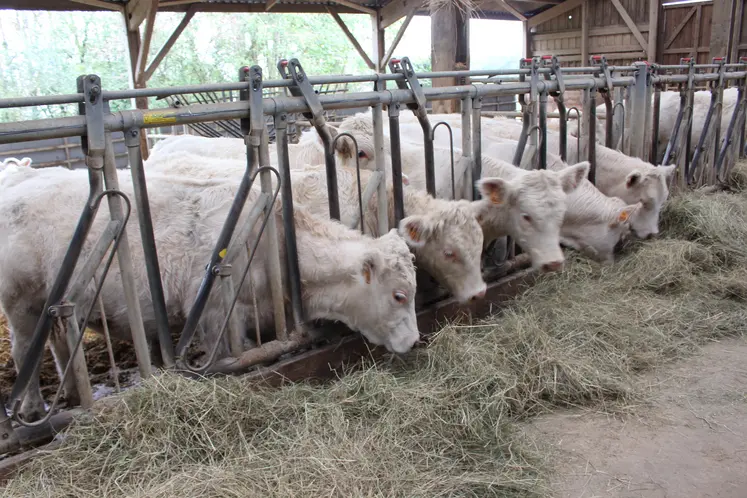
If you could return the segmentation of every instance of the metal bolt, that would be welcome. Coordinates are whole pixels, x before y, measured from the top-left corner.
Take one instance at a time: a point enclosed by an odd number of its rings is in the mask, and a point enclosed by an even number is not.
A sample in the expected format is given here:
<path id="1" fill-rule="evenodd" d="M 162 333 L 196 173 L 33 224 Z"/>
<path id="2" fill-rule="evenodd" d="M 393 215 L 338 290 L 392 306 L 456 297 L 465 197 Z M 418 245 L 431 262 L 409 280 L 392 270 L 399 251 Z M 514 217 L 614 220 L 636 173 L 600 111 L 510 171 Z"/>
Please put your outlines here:
<path id="1" fill-rule="evenodd" d="M 138 135 L 138 130 L 134 129 L 130 131 L 130 135 L 133 137 L 137 137 Z"/>
<path id="2" fill-rule="evenodd" d="M 96 79 L 95 75 L 90 75 L 89 77 L 89 81 L 93 83 L 94 81 L 95 83 Z"/>

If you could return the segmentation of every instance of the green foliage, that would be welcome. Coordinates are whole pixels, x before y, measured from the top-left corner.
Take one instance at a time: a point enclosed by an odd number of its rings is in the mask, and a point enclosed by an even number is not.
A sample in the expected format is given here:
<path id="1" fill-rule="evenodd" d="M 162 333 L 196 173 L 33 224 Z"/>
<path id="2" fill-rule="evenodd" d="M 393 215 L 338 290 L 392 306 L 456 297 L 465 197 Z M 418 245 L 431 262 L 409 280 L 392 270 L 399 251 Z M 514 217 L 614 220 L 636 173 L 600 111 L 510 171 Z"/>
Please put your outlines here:
<path id="1" fill-rule="evenodd" d="M 360 74 L 371 72 L 330 15 L 322 14 L 219 14 L 199 13 L 193 19 L 148 82 L 148 87 L 156 87 L 236 81 L 239 66 L 257 64 L 263 67 L 265 79 L 279 78 L 276 65 L 278 59 L 297 57 L 309 74 Z M 105 90 L 129 89 L 129 61 L 125 31 L 121 15 L 114 12 L 38 12 L 0 11 L 0 94 L 4 97 L 20 97 L 75 93 L 77 76 L 81 74 L 99 74 Z M 77 113 L 76 107 L 70 105 L 0 110 L 0 122 L 64 116 Z M 148 61 L 152 61 L 183 16 L 178 13 L 158 13 Z M 372 34 L 369 15 L 341 15 L 343 19 L 364 49 L 372 46 Z M 389 28 L 386 33 L 387 46 L 391 43 L 402 20 Z M 430 60 L 414 60 L 417 70 L 430 70 Z M 114 110 L 131 107 L 130 101 L 116 101 L 111 103 Z M 371 89 L 369 85 L 351 86 L 350 91 Z M 151 101 L 151 107 L 166 105 L 164 101 Z"/>

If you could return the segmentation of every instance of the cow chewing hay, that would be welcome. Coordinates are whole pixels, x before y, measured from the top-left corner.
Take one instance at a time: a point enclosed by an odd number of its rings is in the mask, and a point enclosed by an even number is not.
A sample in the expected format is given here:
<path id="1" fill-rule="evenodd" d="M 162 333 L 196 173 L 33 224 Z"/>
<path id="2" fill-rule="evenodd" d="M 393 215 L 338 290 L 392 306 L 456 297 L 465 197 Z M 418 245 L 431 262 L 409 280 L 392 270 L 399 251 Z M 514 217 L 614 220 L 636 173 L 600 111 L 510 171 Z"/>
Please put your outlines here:
<path id="1" fill-rule="evenodd" d="M 545 457 L 515 429 L 515 422 L 563 406 L 595 406 L 600 409 L 630 412 L 645 395 L 632 387 L 635 373 L 690 354 L 702 343 L 724 336 L 747 333 L 747 194 L 736 181 L 732 193 L 690 193 L 672 198 L 663 210 L 661 239 L 631 242 L 615 266 L 600 266 L 570 254 L 565 273 L 543 276 L 500 315 L 471 326 L 449 325 L 435 335 L 429 347 L 392 362 L 367 363 L 334 382 L 321 385 L 301 383 L 277 389 L 250 387 L 239 378 L 206 379 L 198 382 L 167 373 L 147 381 L 144 385 L 98 404 L 91 415 L 80 419 L 66 432 L 59 448 L 42 454 L 7 484 L 2 496 L 139 496 L 158 497 L 294 496 L 551 496 L 544 480 Z"/>

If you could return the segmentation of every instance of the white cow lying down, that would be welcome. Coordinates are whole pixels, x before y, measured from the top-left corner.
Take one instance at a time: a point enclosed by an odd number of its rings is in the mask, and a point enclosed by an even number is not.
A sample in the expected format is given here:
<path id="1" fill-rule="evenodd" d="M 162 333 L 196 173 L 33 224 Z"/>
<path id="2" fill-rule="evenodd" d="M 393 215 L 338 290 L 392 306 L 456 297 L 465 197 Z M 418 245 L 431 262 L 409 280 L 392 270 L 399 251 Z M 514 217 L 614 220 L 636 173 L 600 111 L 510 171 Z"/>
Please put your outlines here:
<path id="1" fill-rule="evenodd" d="M 400 222 L 399 231 L 414 252 L 417 266 L 432 275 L 462 303 L 484 296 L 486 285 L 481 275 L 480 258 L 483 242 L 478 217 L 489 217 L 493 208 L 491 204 L 433 199 L 424 191 L 408 189 L 404 198 L 405 218 Z M 194 154 L 184 153 L 174 153 L 147 159 L 145 166 L 148 171 L 198 178 L 219 178 L 230 179 L 237 186 L 246 166 L 241 160 L 217 160 Z M 322 217 L 329 217 L 325 165 L 291 171 L 294 204 L 299 201 L 307 210 Z M 351 227 L 354 218 L 359 212 L 357 182 L 354 170 L 338 167 L 338 195 L 342 222 Z M 364 219 L 368 234 L 378 234 L 378 205 L 375 194 L 364 212 Z M 392 227 L 394 221 L 393 194 L 389 183 L 388 216 Z M 361 170 L 362 191 L 371 177 L 371 171 Z"/>
<path id="2" fill-rule="evenodd" d="M 341 321 L 373 342 L 399 354 L 410 350 L 419 338 L 414 305 L 415 289 L 415 269 L 412 255 L 403 239 L 393 231 L 377 239 L 365 236 L 338 223 L 310 215 L 298 204 L 295 214 L 304 309 L 309 319 L 328 319 Z M 0 305 L 10 324 L 13 357 L 17 369 L 22 365 L 36 324 L 88 195 L 87 171 L 58 168 L 39 170 L 12 167 L 0 174 Z M 181 328 L 201 283 L 209 256 L 226 217 L 236 190 L 236 181 L 202 180 L 148 172 L 148 185 L 156 241 L 169 319 L 172 326 Z M 129 339 L 129 326 L 116 257 L 101 293 L 110 331 L 116 338 Z M 132 252 L 134 274 L 147 334 L 152 339 L 156 334 L 137 220 L 135 203 L 127 229 Z M 251 268 L 251 274 L 257 293 L 260 327 L 272 325 L 273 316 L 266 269 L 267 239 L 263 237 Z M 201 323 L 207 332 L 202 345 L 215 344 L 215 335 L 224 316 L 220 304 L 220 292 L 216 289 L 212 294 Z M 33 381 L 21 408 L 23 416 L 31 420 L 43 414 L 43 405 L 37 376 Z M 243 324 L 253 324 L 253 307 L 249 286 L 243 286 L 235 311 Z M 90 252 L 108 220 L 108 206 L 104 200 L 84 249 L 82 261 Z M 64 366 L 68 355 L 64 337 L 50 343 L 59 366 Z M 132 182 L 128 171 L 119 171 L 119 184 L 126 195 L 133 199 Z M 89 305 L 93 292 L 92 284 L 76 307 L 79 313 Z M 95 306 L 90 326 L 97 330 L 101 327 L 100 316 Z M 75 400 L 75 391 L 66 385 L 67 395 Z M 281 214 L 278 202 L 275 214 L 281 224 Z M 221 356 L 228 352 L 224 341 Z M 80 261 L 73 279 L 83 265 Z M 281 229 L 280 247 L 284 248 Z"/>

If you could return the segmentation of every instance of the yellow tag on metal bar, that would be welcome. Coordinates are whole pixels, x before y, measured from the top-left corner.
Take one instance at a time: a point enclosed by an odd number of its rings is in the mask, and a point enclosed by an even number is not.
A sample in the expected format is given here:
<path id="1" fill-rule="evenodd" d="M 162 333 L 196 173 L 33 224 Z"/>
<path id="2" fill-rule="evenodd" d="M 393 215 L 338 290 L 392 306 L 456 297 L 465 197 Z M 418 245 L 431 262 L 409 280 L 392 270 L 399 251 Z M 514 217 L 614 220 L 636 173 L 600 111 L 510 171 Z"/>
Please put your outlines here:
<path id="1" fill-rule="evenodd" d="M 174 124 L 177 120 L 175 116 L 170 116 L 162 114 L 152 113 L 143 115 L 143 120 L 144 124 L 153 125 Z"/>

